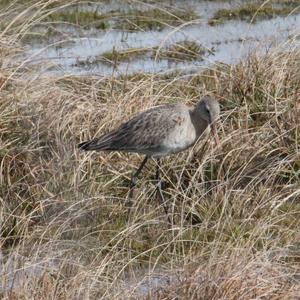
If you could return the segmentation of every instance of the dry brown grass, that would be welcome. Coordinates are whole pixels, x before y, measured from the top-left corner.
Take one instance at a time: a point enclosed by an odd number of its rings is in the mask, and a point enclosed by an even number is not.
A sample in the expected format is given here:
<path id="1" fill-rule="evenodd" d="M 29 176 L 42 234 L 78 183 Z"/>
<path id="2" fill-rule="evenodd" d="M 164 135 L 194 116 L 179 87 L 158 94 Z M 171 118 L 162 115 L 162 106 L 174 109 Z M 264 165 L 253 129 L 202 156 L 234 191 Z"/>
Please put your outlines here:
<path id="1" fill-rule="evenodd" d="M 300 157 L 299 146 L 300 114 L 299 100 L 300 96 L 299 53 L 298 49 L 287 52 L 276 51 L 263 58 L 253 54 L 238 66 L 222 66 L 199 75 L 187 76 L 142 75 L 124 78 L 79 77 L 26 77 L 16 68 L 2 68 L 1 73 L 5 79 L 0 86 L 0 273 L 0 294 L 3 299 L 154 299 L 295 299 L 299 296 Z M 141 160 L 137 155 L 82 153 L 75 148 L 78 142 L 108 131 L 137 112 L 160 103 L 181 101 L 191 103 L 209 91 L 218 97 L 222 106 L 222 119 L 219 126 L 221 146 L 217 148 L 207 136 L 190 151 L 165 159 L 163 165 L 164 179 L 167 185 L 165 195 L 174 214 L 175 224 L 171 230 L 154 196 L 153 171 L 154 163 L 146 170 L 135 194 L 135 213 L 129 225 L 125 219 L 126 211 L 123 205 L 131 172 Z M 14 56 L 18 39 L 2 36 L 0 46 L 0 61 Z M 143 294 L 139 282 L 154 272 L 159 273 L 158 281 L 165 283 L 158 288 L 150 288 Z"/>

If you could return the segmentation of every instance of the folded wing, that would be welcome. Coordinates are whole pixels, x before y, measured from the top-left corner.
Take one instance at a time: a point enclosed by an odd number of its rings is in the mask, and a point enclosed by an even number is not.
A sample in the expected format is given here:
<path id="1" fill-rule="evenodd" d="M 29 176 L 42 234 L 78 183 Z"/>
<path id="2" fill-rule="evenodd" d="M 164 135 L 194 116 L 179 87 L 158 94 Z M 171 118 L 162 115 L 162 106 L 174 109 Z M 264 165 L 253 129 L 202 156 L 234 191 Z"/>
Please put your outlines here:
<path id="1" fill-rule="evenodd" d="M 167 135 L 178 125 L 178 120 L 182 119 L 183 111 L 179 109 L 176 109 L 176 105 L 167 104 L 152 108 L 136 116 L 127 122 L 121 125 L 119 128 L 90 141 L 84 142 L 78 145 L 80 149 L 88 151 L 90 150 L 103 151 L 115 151 L 136 152 L 145 153 L 149 151 L 158 151 Z"/>

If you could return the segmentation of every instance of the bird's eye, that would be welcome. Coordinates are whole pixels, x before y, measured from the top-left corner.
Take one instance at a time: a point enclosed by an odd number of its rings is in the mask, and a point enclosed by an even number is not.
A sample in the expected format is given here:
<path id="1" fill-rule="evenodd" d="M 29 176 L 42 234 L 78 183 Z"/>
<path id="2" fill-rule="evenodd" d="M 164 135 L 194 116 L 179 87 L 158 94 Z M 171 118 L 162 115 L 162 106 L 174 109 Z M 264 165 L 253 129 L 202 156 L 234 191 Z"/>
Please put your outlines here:
<path id="1" fill-rule="evenodd" d="M 206 107 L 206 111 L 209 115 L 210 111 L 209 108 Z"/>

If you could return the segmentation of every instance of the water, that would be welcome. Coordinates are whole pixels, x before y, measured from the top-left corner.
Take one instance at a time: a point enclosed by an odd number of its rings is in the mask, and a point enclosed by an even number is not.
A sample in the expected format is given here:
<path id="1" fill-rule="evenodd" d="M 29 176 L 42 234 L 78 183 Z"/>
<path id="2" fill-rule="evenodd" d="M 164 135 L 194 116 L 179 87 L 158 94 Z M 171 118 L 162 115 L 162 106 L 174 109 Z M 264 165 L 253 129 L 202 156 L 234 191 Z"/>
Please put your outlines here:
<path id="1" fill-rule="evenodd" d="M 6 291 L 18 290 L 29 282 L 32 283 L 39 280 L 46 274 L 58 274 L 58 266 L 50 259 L 45 258 L 40 260 L 36 259 L 36 261 L 31 261 L 26 257 L 21 255 L 16 252 L 11 252 L 8 258 L 4 259 L 4 254 L 0 250 L 0 293 Z"/>
<path id="2" fill-rule="evenodd" d="M 68 74 L 81 75 L 115 75 L 145 72 L 150 73 L 165 72 L 179 70 L 183 70 L 187 72 L 198 71 L 216 63 L 223 63 L 230 64 L 238 62 L 254 50 L 264 54 L 272 48 L 284 49 L 288 47 L 299 47 L 299 39 L 288 40 L 293 36 L 299 35 L 300 21 L 300 14 L 266 20 L 251 24 L 241 21 L 229 21 L 217 26 L 208 26 L 207 21 L 219 8 L 227 8 L 238 5 L 238 2 L 210 2 L 186 1 L 185 5 L 200 15 L 200 19 L 179 28 L 167 28 L 161 31 L 129 32 L 117 30 L 99 30 L 91 29 L 83 31 L 61 26 L 58 30 L 63 33 L 64 38 L 55 37 L 51 43 L 32 43 L 26 46 L 25 65 L 35 66 L 42 73 L 62 75 Z M 204 59 L 186 62 L 182 61 L 176 62 L 165 59 L 156 60 L 148 56 L 119 63 L 117 66 L 99 60 L 99 56 L 108 51 L 132 48 L 146 48 L 159 47 L 163 48 L 178 42 L 187 40 L 195 42 L 209 50 L 213 50 L 213 54 L 207 54 Z M 98 5 L 97 9 L 106 12 L 117 7 L 118 3 L 114 1 L 109 4 Z M 181 1 L 173 1 L 172 4 L 178 7 L 184 6 Z M 82 6 L 83 10 L 95 10 L 95 7 L 91 6 Z M 148 9 L 149 5 L 140 4 L 138 8 Z"/>

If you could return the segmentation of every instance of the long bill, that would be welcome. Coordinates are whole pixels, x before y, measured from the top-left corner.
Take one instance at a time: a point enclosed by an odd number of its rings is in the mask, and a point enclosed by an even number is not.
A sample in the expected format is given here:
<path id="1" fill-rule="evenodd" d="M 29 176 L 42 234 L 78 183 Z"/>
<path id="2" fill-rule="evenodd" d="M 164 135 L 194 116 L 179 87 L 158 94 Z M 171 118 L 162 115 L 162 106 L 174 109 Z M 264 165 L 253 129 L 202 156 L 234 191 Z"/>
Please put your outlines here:
<path id="1" fill-rule="evenodd" d="M 216 127 L 216 123 L 213 123 L 209 126 L 211 126 L 211 131 L 213 135 L 217 145 L 219 146 L 220 145 L 220 141 L 217 133 Z"/>

